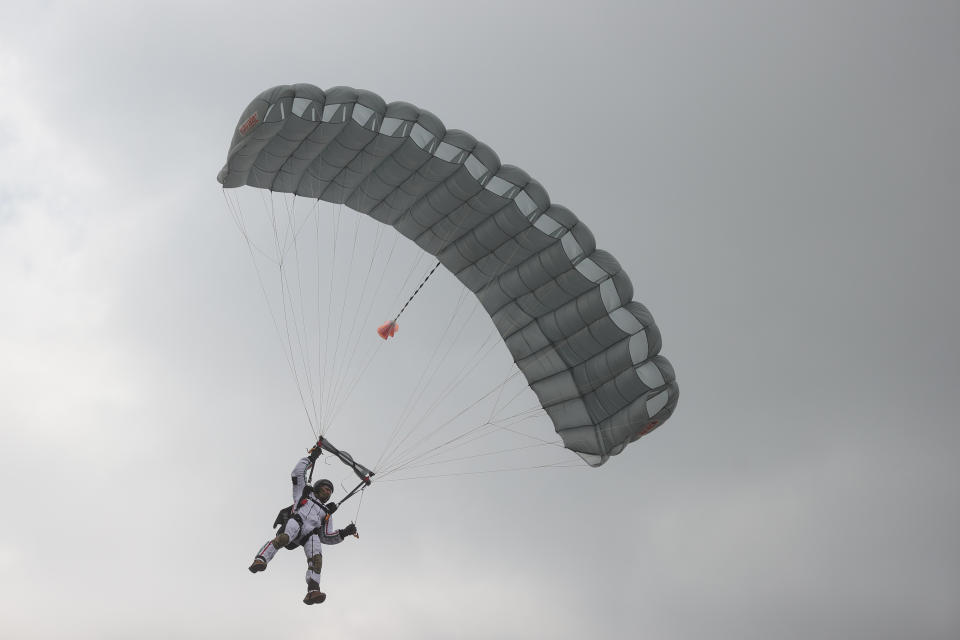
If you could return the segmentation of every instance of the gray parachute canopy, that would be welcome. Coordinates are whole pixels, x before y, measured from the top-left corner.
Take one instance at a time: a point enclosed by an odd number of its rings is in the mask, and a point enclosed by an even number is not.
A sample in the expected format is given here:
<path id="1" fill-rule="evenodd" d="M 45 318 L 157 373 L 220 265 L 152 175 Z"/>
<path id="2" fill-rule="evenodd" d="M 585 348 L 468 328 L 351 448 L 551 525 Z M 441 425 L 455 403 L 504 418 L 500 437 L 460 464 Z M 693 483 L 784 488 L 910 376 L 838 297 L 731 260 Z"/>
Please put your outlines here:
<path id="1" fill-rule="evenodd" d="M 245 185 L 343 204 L 394 228 L 436 258 L 479 298 L 566 446 L 596 467 L 664 422 L 675 409 L 679 393 L 674 371 L 667 359 L 660 355 L 661 335 L 648 309 L 633 300 L 633 286 L 614 256 L 596 248 L 592 233 L 570 210 L 550 202 L 547 191 L 520 168 L 501 164 L 493 150 L 464 131 L 447 129 L 435 115 L 406 102 L 387 103 L 373 92 L 344 87 L 323 90 L 308 84 L 277 86 L 258 95 L 243 112 L 218 180 L 226 189 Z"/>

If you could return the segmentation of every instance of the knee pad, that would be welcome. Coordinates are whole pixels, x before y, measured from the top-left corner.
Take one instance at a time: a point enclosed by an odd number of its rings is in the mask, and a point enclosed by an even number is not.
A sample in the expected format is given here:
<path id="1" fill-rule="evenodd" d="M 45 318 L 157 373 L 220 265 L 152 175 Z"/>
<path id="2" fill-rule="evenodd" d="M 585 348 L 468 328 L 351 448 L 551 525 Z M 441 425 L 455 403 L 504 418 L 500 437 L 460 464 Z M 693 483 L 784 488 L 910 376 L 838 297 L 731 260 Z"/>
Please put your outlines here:
<path id="1" fill-rule="evenodd" d="M 320 574 L 322 567 L 322 554 L 318 554 L 313 556 L 309 559 L 308 563 L 310 570 L 314 572 Z"/>
<path id="2" fill-rule="evenodd" d="M 289 536 L 285 533 L 278 534 L 274 540 L 274 544 L 277 549 L 285 547 L 290 541 Z"/>

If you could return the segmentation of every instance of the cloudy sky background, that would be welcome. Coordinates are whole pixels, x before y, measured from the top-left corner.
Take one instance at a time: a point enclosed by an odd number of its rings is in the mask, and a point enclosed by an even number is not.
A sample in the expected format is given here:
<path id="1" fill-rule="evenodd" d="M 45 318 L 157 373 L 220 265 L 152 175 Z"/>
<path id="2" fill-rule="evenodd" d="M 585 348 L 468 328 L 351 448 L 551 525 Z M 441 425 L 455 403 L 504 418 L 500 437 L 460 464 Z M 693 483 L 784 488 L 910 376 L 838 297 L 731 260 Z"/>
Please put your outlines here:
<path id="1" fill-rule="evenodd" d="M 350 638 L 578 638 L 587 633 L 614 638 L 956 638 L 960 633 L 960 478 L 955 409 L 960 367 L 957 239 L 960 235 L 960 9 L 956 2 L 736 2 L 721 3 L 524 3 L 379 2 L 251 3 L 17 3 L 4 8 L 0 42 L 0 636 L 15 638 L 253 638 L 321 633 Z M 262 89 L 292 82 L 354 86 L 420 105 L 495 148 L 503 162 L 521 166 L 591 227 L 601 247 L 618 256 L 659 325 L 682 392 L 671 422 L 605 465 L 380 483 L 340 517 L 357 520 L 361 534 L 325 554 L 323 607 L 303 607 L 303 555 L 284 551 L 263 575 L 245 571 L 288 490 L 287 473 L 313 437 L 285 364 L 247 252 L 215 181 L 240 112 Z M 403 402 L 405 382 L 459 291 L 443 274 L 408 313 L 398 340 L 329 436 L 359 459 L 375 458 Z M 489 361 L 488 383 L 512 372 L 505 352 Z"/>

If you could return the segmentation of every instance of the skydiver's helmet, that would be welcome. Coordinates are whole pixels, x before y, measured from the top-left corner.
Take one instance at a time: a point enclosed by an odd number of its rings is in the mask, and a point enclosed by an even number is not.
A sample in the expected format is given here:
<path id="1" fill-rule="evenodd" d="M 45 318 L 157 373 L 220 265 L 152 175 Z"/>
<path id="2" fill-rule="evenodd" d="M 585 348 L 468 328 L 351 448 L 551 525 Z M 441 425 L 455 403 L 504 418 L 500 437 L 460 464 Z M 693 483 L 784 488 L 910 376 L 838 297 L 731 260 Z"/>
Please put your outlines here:
<path id="1" fill-rule="evenodd" d="M 320 487 L 324 486 L 328 487 L 332 495 L 334 488 L 333 483 L 328 479 L 320 479 L 313 484 L 313 488 L 315 491 L 320 489 Z"/>

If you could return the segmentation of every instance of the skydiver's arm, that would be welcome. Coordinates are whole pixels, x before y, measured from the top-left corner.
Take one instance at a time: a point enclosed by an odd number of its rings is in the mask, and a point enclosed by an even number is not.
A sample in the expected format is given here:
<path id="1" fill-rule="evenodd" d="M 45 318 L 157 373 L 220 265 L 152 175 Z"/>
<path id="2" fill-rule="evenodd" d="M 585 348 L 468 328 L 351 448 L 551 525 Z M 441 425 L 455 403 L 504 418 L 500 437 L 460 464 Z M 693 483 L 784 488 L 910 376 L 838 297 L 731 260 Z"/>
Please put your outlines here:
<path id="1" fill-rule="evenodd" d="M 343 539 L 340 535 L 340 531 L 333 528 L 332 517 L 327 517 L 326 522 L 319 532 L 321 543 L 326 545 L 339 544 Z"/>
<path id="2" fill-rule="evenodd" d="M 292 493 L 295 506 L 303 496 L 304 489 L 308 486 L 308 476 L 315 462 L 322 452 L 321 447 L 321 441 L 319 440 L 309 451 L 308 455 L 300 459 L 291 473 L 292 485 Z"/>
<path id="3" fill-rule="evenodd" d="M 300 459 L 291 473 L 292 487 L 292 493 L 294 504 L 298 503 L 303 496 L 303 492 L 308 483 L 307 476 L 315 461 L 315 459 L 308 455 Z"/>

